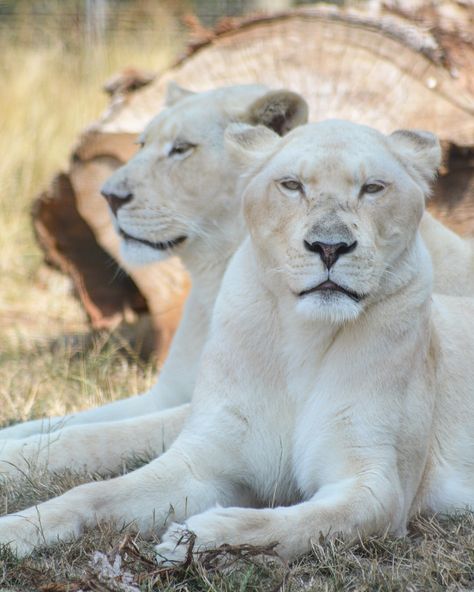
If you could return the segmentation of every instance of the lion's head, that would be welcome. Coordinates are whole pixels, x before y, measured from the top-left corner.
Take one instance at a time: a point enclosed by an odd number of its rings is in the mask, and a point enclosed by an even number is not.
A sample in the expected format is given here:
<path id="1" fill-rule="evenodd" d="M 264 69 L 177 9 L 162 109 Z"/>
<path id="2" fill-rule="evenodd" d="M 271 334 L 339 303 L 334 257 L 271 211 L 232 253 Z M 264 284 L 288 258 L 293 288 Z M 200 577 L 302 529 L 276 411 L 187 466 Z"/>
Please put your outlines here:
<path id="1" fill-rule="evenodd" d="M 129 264 L 141 264 L 160 260 L 171 254 L 178 254 L 186 261 L 195 256 L 203 260 L 203 248 L 210 247 L 214 252 L 224 251 L 228 242 L 234 250 L 242 232 L 242 225 L 237 224 L 240 203 L 235 190 L 238 172 L 224 149 L 224 131 L 230 122 L 237 121 L 265 125 L 281 135 L 307 120 L 307 105 L 299 95 L 286 91 L 270 91 L 259 85 L 235 86 L 199 93 L 191 92 L 170 84 L 166 108 L 153 119 L 139 138 L 141 148 L 135 156 L 108 179 L 102 189 L 114 215 L 116 226 L 122 238 L 122 255 Z"/>
<path id="2" fill-rule="evenodd" d="M 297 313 L 309 319 L 313 318 L 341 322 L 356 318 L 369 304 L 397 290 L 411 271 L 407 256 L 417 243 L 416 236 L 430 182 L 440 162 L 440 148 L 437 139 L 431 133 L 402 130 L 386 136 L 368 127 L 337 120 L 301 126 L 282 139 L 266 128 L 237 125 L 230 126 L 227 135 L 229 148 L 246 173 L 247 180 L 243 198 L 246 221 L 269 287 L 288 297 L 289 306 L 295 306 Z"/>

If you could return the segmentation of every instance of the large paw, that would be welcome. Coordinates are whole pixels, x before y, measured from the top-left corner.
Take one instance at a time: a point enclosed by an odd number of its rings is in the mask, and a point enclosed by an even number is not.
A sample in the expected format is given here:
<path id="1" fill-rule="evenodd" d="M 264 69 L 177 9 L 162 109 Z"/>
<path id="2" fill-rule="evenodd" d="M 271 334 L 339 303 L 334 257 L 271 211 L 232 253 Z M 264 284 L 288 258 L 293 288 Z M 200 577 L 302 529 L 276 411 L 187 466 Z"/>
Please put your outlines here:
<path id="1" fill-rule="evenodd" d="M 192 553 L 193 548 L 194 534 L 189 531 L 185 525 L 173 523 L 168 529 L 161 539 L 161 543 L 155 546 L 156 559 L 159 564 L 165 566 L 171 566 L 183 563 L 187 560 L 189 553 Z"/>
<path id="2" fill-rule="evenodd" d="M 37 469 L 41 466 L 49 465 L 50 470 L 54 470 L 54 462 L 62 461 L 64 467 L 69 465 L 63 461 L 64 456 L 67 452 L 67 446 L 58 447 L 58 442 L 61 436 L 60 432 L 41 435 L 36 435 L 21 439 L 14 439 L 0 440 L 0 479 L 3 477 L 17 477 L 24 473 L 28 473 L 33 469 Z M 54 447 L 54 454 L 50 453 Z"/>
<path id="3" fill-rule="evenodd" d="M 210 549 L 215 549 L 225 544 L 231 545 L 248 544 L 255 545 L 268 544 L 275 541 L 267 541 L 267 534 L 268 518 L 265 510 L 256 510 L 240 508 L 215 508 L 189 518 L 184 524 L 172 524 L 163 536 L 161 544 L 155 547 L 158 562 L 163 565 L 172 565 L 183 562 L 188 559 L 190 552 L 194 557 L 200 552 Z"/>
<path id="4" fill-rule="evenodd" d="M 29 467 L 25 461 L 25 441 L 23 440 L 7 439 L 9 440 L 0 440 L 0 479 L 12 476 L 17 476 Z"/>
<path id="5" fill-rule="evenodd" d="M 9 546 L 13 553 L 20 557 L 28 555 L 37 546 L 41 538 L 41 534 L 38 528 L 33 525 L 26 519 L 20 516 L 15 515 L 0 517 L 0 545 L 5 545 Z"/>
<path id="6" fill-rule="evenodd" d="M 0 440 L 0 479 L 10 477 L 18 477 L 25 473 L 29 473 L 33 469 L 38 469 L 39 465 L 47 464 L 49 447 L 53 441 L 53 435 L 46 435 L 44 436 L 33 436 L 22 439 L 14 439 Z"/>

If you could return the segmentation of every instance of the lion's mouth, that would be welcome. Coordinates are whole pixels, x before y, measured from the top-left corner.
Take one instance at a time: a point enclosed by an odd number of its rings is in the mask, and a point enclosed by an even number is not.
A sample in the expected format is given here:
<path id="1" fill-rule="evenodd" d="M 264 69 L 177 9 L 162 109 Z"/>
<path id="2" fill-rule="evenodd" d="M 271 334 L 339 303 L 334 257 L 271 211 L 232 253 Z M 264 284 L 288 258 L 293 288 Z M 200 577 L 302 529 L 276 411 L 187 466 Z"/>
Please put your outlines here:
<path id="1" fill-rule="evenodd" d="M 300 297 L 316 292 L 338 292 L 343 294 L 347 296 L 356 302 L 358 302 L 361 300 L 362 296 L 356 293 L 341 286 L 330 280 L 326 280 L 318 285 L 312 288 L 303 291 L 298 294 L 299 298 Z"/>
<path id="2" fill-rule="evenodd" d="M 150 247 L 157 250 L 166 250 L 171 249 L 182 243 L 186 240 L 187 236 L 180 236 L 176 238 L 166 241 L 160 241 L 156 242 L 150 241 L 143 239 L 138 238 L 129 234 L 120 228 L 119 231 L 121 237 L 128 241 L 132 241 L 137 242 Z"/>

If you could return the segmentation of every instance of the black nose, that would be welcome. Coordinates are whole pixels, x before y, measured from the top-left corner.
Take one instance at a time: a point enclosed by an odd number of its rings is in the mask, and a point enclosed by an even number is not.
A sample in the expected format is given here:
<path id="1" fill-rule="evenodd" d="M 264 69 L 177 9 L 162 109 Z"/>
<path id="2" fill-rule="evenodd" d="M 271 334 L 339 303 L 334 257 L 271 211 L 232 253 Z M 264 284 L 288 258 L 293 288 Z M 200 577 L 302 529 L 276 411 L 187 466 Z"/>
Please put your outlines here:
<path id="1" fill-rule="evenodd" d="M 304 245 L 307 250 L 313 252 L 318 253 L 321 259 L 327 268 L 329 270 L 341 255 L 346 254 L 354 250 L 357 245 L 357 241 L 355 241 L 351 244 L 341 242 L 333 244 L 329 244 L 317 241 L 311 243 L 305 240 L 304 241 Z"/>
<path id="2" fill-rule="evenodd" d="M 115 216 L 118 210 L 118 209 L 133 199 L 133 193 L 124 193 L 115 192 L 115 193 L 102 189 L 101 192 L 104 197 L 107 201 Z"/>

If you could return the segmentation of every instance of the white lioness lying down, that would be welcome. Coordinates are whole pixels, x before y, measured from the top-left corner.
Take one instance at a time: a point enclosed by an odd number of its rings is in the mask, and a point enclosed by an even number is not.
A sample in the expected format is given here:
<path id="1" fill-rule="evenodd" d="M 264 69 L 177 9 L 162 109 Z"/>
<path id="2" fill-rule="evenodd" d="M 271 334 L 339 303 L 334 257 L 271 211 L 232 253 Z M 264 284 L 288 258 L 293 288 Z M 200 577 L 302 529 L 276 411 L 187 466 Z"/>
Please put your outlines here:
<path id="1" fill-rule="evenodd" d="M 254 85 L 234 86 L 196 94 L 172 85 L 168 91 L 167 106 L 150 124 L 142 135 L 143 149 L 108 180 L 104 187 L 117 221 L 118 228 L 142 241 L 123 238 L 123 254 L 129 262 L 143 263 L 176 254 L 181 257 L 192 277 L 193 288 L 167 360 L 156 382 L 148 393 L 70 416 L 26 422 L 0 431 L 0 474 L 15 475 L 31 466 L 47 464 L 48 470 L 53 471 L 72 466 L 93 471 L 113 471 L 122 466 L 124 458 L 137 454 L 158 455 L 170 445 L 180 431 L 189 411 L 188 405 L 182 405 L 190 400 L 215 298 L 228 261 L 244 238 L 246 232 L 240 213 L 240 201 L 236 193 L 239 170 L 225 152 L 223 139 L 226 126 L 233 121 L 260 123 L 283 133 L 305 122 L 307 117 L 307 105 L 302 97 L 287 91 L 268 91 L 265 87 Z M 436 292 L 459 295 L 474 295 L 474 278 L 471 246 L 425 213 L 420 230 L 432 256 L 435 270 L 434 283 Z M 48 434 L 50 427 L 55 429 L 53 436 Z"/>
<path id="2" fill-rule="evenodd" d="M 138 454 L 159 455 L 177 436 L 187 415 L 192 392 L 201 353 L 207 334 L 211 312 L 227 264 L 246 234 L 236 187 L 239 172 L 224 150 L 224 130 L 229 123 L 237 121 L 265 125 L 283 134 L 307 120 L 308 108 L 303 98 L 289 91 L 270 91 L 262 85 L 247 85 L 227 87 L 196 94 L 171 84 L 168 91 L 167 108 L 151 121 L 141 136 L 142 149 L 127 164 L 116 171 L 103 187 L 122 238 L 122 255 L 131 264 L 162 260 L 171 255 L 179 255 L 192 277 L 192 289 L 184 310 L 184 315 L 158 379 L 149 392 L 70 416 L 31 421 L 0 430 L 0 474 L 15 475 L 31 466 L 47 463 L 49 471 L 56 471 L 72 465 L 92 471 L 113 471 L 121 468 L 125 458 Z M 162 411 L 175 406 L 181 406 L 173 411 Z M 51 436 L 48 432 L 50 428 L 57 428 Z"/>
<path id="3" fill-rule="evenodd" d="M 236 189 L 239 172 L 227 156 L 224 146 L 224 130 L 230 122 L 238 122 L 265 125 L 282 134 L 307 121 L 308 106 L 302 97 L 288 90 L 272 91 L 261 85 L 244 85 L 225 87 L 202 93 L 194 93 L 171 84 L 168 89 L 165 108 L 151 121 L 138 139 L 141 149 L 127 164 L 116 170 L 103 186 L 103 192 L 109 204 L 117 230 L 122 238 L 121 245 L 122 256 L 131 265 L 140 265 L 163 260 L 175 254 L 181 258 L 192 278 L 192 290 L 185 308 L 183 318 L 158 381 L 148 393 L 71 416 L 32 421 L 0 430 L 0 438 L 27 436 L 51 427 L 121 419 L 147 414 L 190 401 L 200 352 L 205 339 L 212 307 L 229 260 L 244 238 L 246 231 L 240 212 L 240 202 Z"/>
<path id="4" fill-rule="evenodd" d="M 317 537 L 341 532 L 349 537 L 389 531 L 403 534 L 408 520 L 416 511 L 444 511 L 474 505 L 474 302 L 470 299 L 432 296 L 432 264 L 418 229 L 423 213 L 425 196 L 440 159 L 439 143 L 428 133 L 401 131 L 387 137 L 369 128 L 335 120 L 298 128 L 282 139 L 265 128 L 236 125 L 228 132 L 230 148 L 247 173 L 243 195 L 245 216 L 250 233 L 229 265 L 216 303 L 210 334 L 203 356 L 189 420 L 169 451 L 145 467 L 117 479 L 83 485 L 21 514 L 0 519 L 0 542 L 10 542 L 19 553 L 26 553 L 38 545 L 76 536 L 84 526 L 111 518 L 128 523 L 132 521 L 143 531 L 170 525 L 156 551 L 162 561 L 184 557 L 183 528 L 196 533 L 195 550 L 227 543 L 267 544 L 277 541 L 279 554 L 289 559 L 310 549 Z M 276 505 L 264 510 L 242 506 Z"/>

